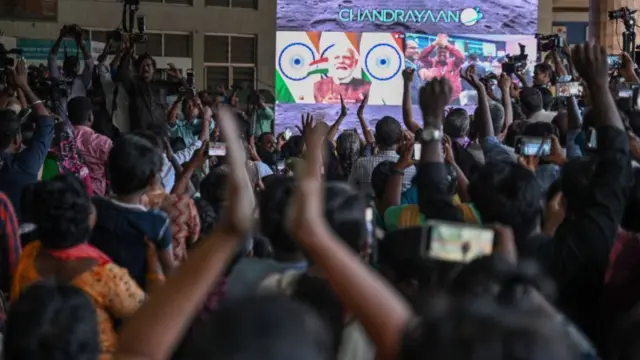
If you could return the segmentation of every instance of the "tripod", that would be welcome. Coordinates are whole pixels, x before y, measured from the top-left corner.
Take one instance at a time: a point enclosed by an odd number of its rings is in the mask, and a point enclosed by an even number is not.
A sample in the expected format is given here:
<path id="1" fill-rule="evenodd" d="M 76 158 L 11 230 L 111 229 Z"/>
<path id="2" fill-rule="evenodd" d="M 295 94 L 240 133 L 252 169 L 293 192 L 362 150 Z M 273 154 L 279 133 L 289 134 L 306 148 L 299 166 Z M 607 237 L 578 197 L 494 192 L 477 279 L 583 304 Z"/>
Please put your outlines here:
<path id="1" fill-rule="evenodd" d="M 622 50 L 630 55 L 631 59 L 635 62 L 636 35 L 635 30 L 636 22 L 634 17 L 629 16 L 623 19 L 625 29 L 622 34 Z"/>

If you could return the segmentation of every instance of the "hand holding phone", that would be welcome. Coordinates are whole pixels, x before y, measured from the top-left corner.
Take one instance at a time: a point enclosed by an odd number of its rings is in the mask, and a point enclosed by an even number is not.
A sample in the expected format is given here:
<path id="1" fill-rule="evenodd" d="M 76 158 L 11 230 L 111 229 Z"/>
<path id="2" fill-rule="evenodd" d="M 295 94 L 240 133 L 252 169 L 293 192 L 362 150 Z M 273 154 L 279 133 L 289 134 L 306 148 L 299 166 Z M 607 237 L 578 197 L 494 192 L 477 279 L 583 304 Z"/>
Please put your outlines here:
<path id="1" fill-rule="evenodd" d="M 221 142 L 211 142 L 209 146 L 209 156 L 226 156 L 226 144 Z"/>
<path id="2" fill-rule="evenodd" d="M 425 236 L 422 241 L 421 251 L 422 257 L 432 259 L 444 261 L 466 263 L 483 256 L 490 255 L 493 251 L 493 246 L 495 233 L 494 229 L 461 223 L 438 221 L 427 221 Z"/>
<path id="3" fill-rule="evenodd" d="M 518 136 L 515 140 L 515 150 L 516 154 L 523 156 L 531 156 L 540 157 L 547 156 L 551 154 L 551 147 L 552 143 L 550 139 L 539 137 L 534 137 Z"/>

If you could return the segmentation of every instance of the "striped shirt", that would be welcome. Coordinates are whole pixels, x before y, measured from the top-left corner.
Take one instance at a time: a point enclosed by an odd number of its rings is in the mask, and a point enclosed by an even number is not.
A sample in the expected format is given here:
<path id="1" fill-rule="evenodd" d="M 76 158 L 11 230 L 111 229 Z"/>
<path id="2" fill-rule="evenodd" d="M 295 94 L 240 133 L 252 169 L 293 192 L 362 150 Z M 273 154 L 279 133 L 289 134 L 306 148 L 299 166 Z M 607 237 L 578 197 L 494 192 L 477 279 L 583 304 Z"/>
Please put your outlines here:
<path id="1" fill-rule="evenodd" d="M 349 179 L 349 183 L 366 192 L 371 192 L 371 178 L 373 171 L 378 164 L 384 161 L 398 162 L 399 156 L 394 150 L 387 150 L 385 151 L 381 151 L 372 156 L 361 158 L 357 160 L 352 169 Z M 415 165 L 405 169 L 405 174 L 403 180 L 402 191 L 406 191 L 411 186 L 411 182 L 416 173 Z"/>

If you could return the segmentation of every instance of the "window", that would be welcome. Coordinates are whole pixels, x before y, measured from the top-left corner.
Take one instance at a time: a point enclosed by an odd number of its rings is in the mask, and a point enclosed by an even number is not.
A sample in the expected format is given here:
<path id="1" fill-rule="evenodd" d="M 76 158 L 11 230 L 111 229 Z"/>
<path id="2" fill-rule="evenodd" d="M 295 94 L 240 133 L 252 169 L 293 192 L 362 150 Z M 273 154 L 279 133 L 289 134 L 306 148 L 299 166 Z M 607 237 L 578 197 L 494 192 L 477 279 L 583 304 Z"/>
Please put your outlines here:
<path id="1" fill-rule="evenodd" d="M 206 6 L 226 7 L 237 8 L 258 9 L 258 0 L 206 0 Z"/>
<path id="2" fill-rule="evenodd" d="M 256 82 L 256 65 L 257 61 L 256 46 L 256 37 L 249 35 L 205 35 L 205 54 L 206 82 L 207 88 L 214 88 L 221 83 L 226 88 L 232 85 L 240 85 L 248 83 L 249 87 L 254 87 Z"/>
<path id="3" fill-rule="evenodd" d="M 207 35 L 205 38 L 205 62 L 218 63 L 229 63 L 229 57 L 230 37 L 225 35 L 226 36 L 211 36 Z"/>
<path id="4" fill-rule="evenodd" d="M 160 33 L 146 33 L 146 41 L 139 43 L 135 45 L 137 54 L 142 54 L 147 53 L 153 56 L 163 56 L 163 35 Z"/>
<path id="5" fill-rule="evenodd" d="M 191 49 L 191 38 L 189 34 L 164 34 L 164 56 L 171 57 L 191 57 L 192 52 Z"/>

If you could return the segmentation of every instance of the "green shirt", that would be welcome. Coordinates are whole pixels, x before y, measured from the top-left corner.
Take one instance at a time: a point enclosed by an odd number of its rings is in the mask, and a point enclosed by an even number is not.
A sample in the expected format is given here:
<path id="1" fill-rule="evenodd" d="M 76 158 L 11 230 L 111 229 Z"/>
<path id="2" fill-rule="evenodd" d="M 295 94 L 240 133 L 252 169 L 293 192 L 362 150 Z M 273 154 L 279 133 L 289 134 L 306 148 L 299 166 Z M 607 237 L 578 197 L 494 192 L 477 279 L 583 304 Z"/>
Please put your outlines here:
<path id="1" fill-rule="evenodd" d="M 168 135 L 172 138 L 181 137 L 185 142 L 186 147 L 190 146 L 197 141 L 201 130 L 201 119 L 195 118 L 190 123 L 183 119 L 176 120 L 176 121 L 173 125 L 169 125 Z M 214 129 L 215 125 L 214 121 L 212 119 L 210 126 L 210 132 Z"/>
<path id="2" fill-rule="evenodd" d="M 272 132 L 272 130 L 274 119 L 274 112 L 267 106 L 263 107 L 265 108 L 260 109 L 252 115 L 252 119 L 251 119 L 253 126 L 253 136 L 257 138 L 259 136 L 263 133 Z"/>

